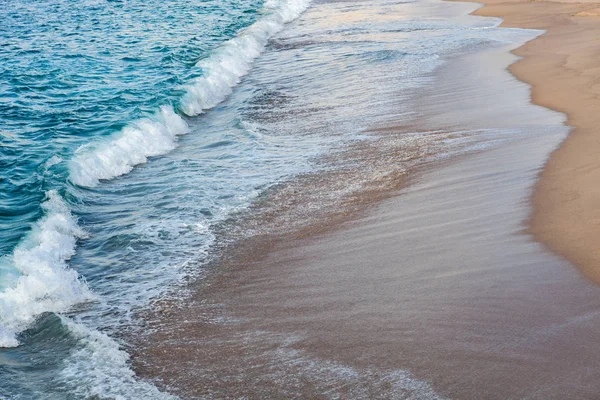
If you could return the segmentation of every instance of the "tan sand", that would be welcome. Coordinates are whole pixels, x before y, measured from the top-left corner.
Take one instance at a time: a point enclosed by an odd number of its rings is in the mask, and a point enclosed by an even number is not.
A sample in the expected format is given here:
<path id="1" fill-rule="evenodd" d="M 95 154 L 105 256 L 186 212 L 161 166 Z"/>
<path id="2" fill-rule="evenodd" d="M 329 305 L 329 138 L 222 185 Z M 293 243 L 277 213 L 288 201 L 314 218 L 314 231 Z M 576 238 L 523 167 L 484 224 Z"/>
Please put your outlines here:
<path id="1" fill-rule="evenodd" d="M 513 53 L 524 58 L 511 66 L 510 70 L 517 77 L 533 86 L 532 99 L 534 103 L 568 114 L 568 124 L 575 128 L 568 138 L 557 151 L 553 153 L 544 170 L 534 192 L 534 211 L 531 221 L 531 231 L 536 238 L 580 267 L 587 277 L 600 284 L 600 12 L 599 3 L 483 0 L 486 5 L 475 14 L 504 18 L 504 26 L 541 29 L 547 30 L 546 34 L 518 49 Z"/>

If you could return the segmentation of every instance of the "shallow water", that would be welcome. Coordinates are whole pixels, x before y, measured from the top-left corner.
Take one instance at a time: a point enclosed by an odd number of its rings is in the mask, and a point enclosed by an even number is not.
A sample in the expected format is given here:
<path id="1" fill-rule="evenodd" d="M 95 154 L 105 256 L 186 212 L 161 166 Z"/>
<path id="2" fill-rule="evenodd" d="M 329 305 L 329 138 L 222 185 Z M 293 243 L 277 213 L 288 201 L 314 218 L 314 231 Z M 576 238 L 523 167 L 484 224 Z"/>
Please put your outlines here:
<path id="1" fill-rule="evenodd" d="M 434 72 L 449 56 L 495 46 L 516 46 L 540 32 L 497 28 L 499 20 L 467 16 L 476 6 L 426 1 L 316 3 L 294 23 L 308 4 L 302 1 L 261 2 L 146 2 L 86 1 L 75 4 L 52 0 L 30 5 L 17 0 L 0 9 L 3 24 L 0 28 L 0 71 L 3 93 L 0 99 L 2 233 L 0 275 L 0 395 L 12 398 L 58 398 L 72 392 L 76 397 L 129 398 L 142 392 L 147 397 L 167 397 L 148 382 L 139 381 L 131 370 L 123 347 L 125 333 L 144 329 L 143 323 L 132 316 L 162 294 L 177 295 L 177 283 L 201 277 L 220 246 L 217 230 L 234 229 L 237 218 L 274 186 L 305 173 L 334 168 L 356 168 L 351 162 L 321 163 L 317 157 L 334 154 L 359 140 L 373 140 L 366 130 L 396 121 L 414 121 L 422 116 L 413 95 L 434 82 Z M 439 158 L 485 146 L 497 139 L 495 131 L 485 135 L 480 128 L 460 132 L 410 132 L 395 143 L 407 161 L 401 170 L 422 159 Z M 372 170 L 320 190 L 301 218 L 308 218 L 320 208 L 334 206 L 340 198 L 359 191 L 381 171 Z"/>

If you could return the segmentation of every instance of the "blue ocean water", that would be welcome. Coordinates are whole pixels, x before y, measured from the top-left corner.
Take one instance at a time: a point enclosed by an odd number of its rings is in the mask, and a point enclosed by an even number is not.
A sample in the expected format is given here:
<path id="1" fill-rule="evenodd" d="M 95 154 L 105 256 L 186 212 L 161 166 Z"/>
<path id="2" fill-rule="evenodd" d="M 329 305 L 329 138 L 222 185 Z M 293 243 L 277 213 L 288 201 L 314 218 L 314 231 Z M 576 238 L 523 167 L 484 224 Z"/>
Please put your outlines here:
<path id="1" fill-rule="evenodd" d="M 211 243 L 204 223 L 244 201 L 237 198 L 240 187 L 228 188 L 226 181 L 206 185 L 205 203 L 196 210 L 199 219 L 169 224 L 169 216 L 163 217 L 160 208 L 178 207 L 174 199 L 190 190 L 180 181 L 175 190 L 154 189 L 145 182 L 93 191 L 99 180 L 119 177 L 150 157 L 164 154 L 176 147 L 177 137 L 191 130 L 183 116 L 198 114 L 224 100 L 241 76 L 247 73 L 251 62 L 261 53 L 266 40 L 307 7 L 305 2 L 211 1 L 182 2 L 174 1 L 51 1 L 35 2 L 18 1 L 5 3 L 0 8 L 1 149 L 0 162 L 1 223 L 0 308 L 0 346 L 7 348 L 0 357 L 0 395 L 18 398 L 60 397 L 67 393 L 116 397 L 131 392 L 161 396 L 151 385 L 136 384 L 126 364 L 128 356 L 103 333 L 91 331 L 58 314 L 79 305 L 97 318 L 99 312 L 117 320 L 127 319 L 128 304 L 150 295 L 144 285 L 162 287 L 154 278 L 170 281 L 177 275 L 154 270 L 166 267 L 155 259 L 159 256 L 174 265 L 190 258 L 186 251 L 200 252 Z M 147 202 L 154 196 L 162 199 L 148 217 L 148 226 L 139 226 L 138 208 L 118 207 L 135 199 Z M 65 365 L 65 358 L 104 353 L 105 357 L 90 369 L 88 359 L 80 371 L 75 360 Z M 182 161 L 182 165 L 170 164 L 170 169 L 194 169 L 193 162 Z M 182 241 L 189 245 L 180 254 L 169 256 Z M 205 144 L 218 152 L 219 143 L 212 138 Z M 76 387 L 67 389 L 71 373 Z M 157 245 L 155 251 L 145 254 L 145 248 Z M 74 257 L 78 240 L 82 250 Z M 181 237 L 172 240 L 171 229 Z M 210 193 L 223 185 L 223 191 Z M 128 285 L 137 286 L 133 294 Z"/>
<path id="2" fill-rule="evenodd" d="M 0 398 L 170 398 L 151 384 L 135 378 L 119 335 L 138 323 L 132 314 L 179 281 L 203 273 L 202 267 L 210 258 L 217 238 L 214 228 L 251 203 L 273 185 L 316 168 L 312 160 L 360 137 L 367 128 L 385 122 L 390 110 L 409 119 L 419 113 L 411 107 L 408 94 L 431 81 L 431 75 L 445 57 L 474 46 L 519 42 L 533 35 L 529 32 L 496 29 L 499 21 L 465 16 L 473 6 L 452 8 L 435 1 L 401 1 L 326 3 L 296 20 L 308 6 L 307 0 L 228 1 L 50 0 L 35 2 L 16 0 L 0 6 L 0 233 Z M 405 139 L 425 142 L 437 151 L 449 151 L 450 143 L 424 135 Z"/>

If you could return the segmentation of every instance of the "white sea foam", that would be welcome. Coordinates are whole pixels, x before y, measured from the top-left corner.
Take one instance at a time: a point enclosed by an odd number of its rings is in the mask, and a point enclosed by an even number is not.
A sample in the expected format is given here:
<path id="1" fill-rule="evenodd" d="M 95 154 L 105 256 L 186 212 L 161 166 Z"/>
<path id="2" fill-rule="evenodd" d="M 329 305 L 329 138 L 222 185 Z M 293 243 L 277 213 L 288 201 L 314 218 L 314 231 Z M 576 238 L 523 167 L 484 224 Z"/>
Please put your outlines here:
<path id="1" fill-rule="evenodd" d="M 92 294 L 76 272 L 68 267 L 67 262 L 75 253 L 76 239 L 84 236 L 85 232 L 78 226 L 67 205 L 56 191 L 50 191 L 46 194 L 48 198 L 42 205 L 46 215 L 36 223 L 31 232 L 15 250 L 8 261 L 19 274 L 13 285 L 0 292 L 0 347 L 13 347 L 18 345 L 17 334 L 28 328 L 37 316 L 45 312 L 63 312 L 76 303 L 92 298 Z"/>
<path id="2" fill-rule="evenodd" d="M 268 41 L 271 37 L 282 30 L 285 24 L 297 18 L 309 5 L 309 0 L 290 0 L 278 2 L 270 0 L 266 2 L 264 9 L 265 16 L 250 26 L 241 31 L 239 35 L 223 44 L 207 58 L 198 62 L 197 66 L 202 68 L 204 75 L 195 79 L 184 86 L 186 92 L 182 99 L 180 106 L 182 112 L 189 116 L 199 115 L 205 110 L 212 108 L 224 100 L 231 92 L 233 87 L 237 85 L 242 77 L 248 73 L 254 60 L 263 52 Z"/>
<path id="3" fill-rule="evenodd" d="M 187 133 L 188 125 L 179 115 L 174 112 L 172 106 L 163 106 L 153 115 L 136 121 L 125 127 L 122 131 L 103 142 L 97 143 L 91 146 L 83 146 L 77 150 L 69 165 L 70 179 L 73 183 L 83 186 L 93 187 L 97 185 L 101 179 L 110 179 L 130 172 L 134 166 L 146 162 L 148 157 L 162 155 L 175 148 L 177 136 Z"/>
<path id="4" fill-rule="evenodd" d="M 65 317 L 61 317 L 63 324 L 67 326 L 71 332 L 78 340 L 77 347 L 68 358 L 64 360 L 64 367 L 60 374 L 60 378 L 69 389 L 69 393 L 78 398 L 107 398 L 119 400 L 136 399 L 176 399 L 176 397 L 161 392 L 154 386 L 147 382 L 137 380 L 135 374 L 129 364 L 129 355 L 121 349 L 118 343 L 105 334 L 74 322 Z"/>

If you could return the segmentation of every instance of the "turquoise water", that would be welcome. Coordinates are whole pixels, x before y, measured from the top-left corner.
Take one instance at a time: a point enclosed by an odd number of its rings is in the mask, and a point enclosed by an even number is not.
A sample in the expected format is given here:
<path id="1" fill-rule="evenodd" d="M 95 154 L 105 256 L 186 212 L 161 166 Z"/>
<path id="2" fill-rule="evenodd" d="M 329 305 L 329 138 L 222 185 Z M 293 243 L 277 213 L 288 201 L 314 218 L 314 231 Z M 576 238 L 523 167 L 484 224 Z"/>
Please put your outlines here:
<path id="1" fill-rule="evenodd" d="M 189 260 L 192 247 L 195 257 L 210 245 L 208 223 L 244 201 L 248 187 L 227 187 L 227 180 L 211 185 L 193 201 L 203 204 L 194 213 L 198 219 L 170 224 L 168 212 L 162 215 L 161 208 L 176 207 L 176 199 L 187 191 L 184 181 L 168 192 L 145 182 L 109 185 L 95 191 L 100 179 L 117 178 L 153 156 L 165 154 L 177 146 L 177 137 L 191 130 L 182 116 L 198 114 L 223 100 L 261 51 L 267 39 L 302 11 L 304 3 L 245 1 L 94 1 L 70 2 L 53 0 L 33 3 L 22 1 L 4 3 L 0 10 L 0 83 L 0 132 L 2 140 L 0 163 L 1 222 L 0 307 L 0 346 L 7 348 L 0 355 L 0 395 L 18 398 L 61 398 L 67 393 L 116 397 L 136 393 L 162 397 L 152 386 L 136 382 L 127 364 L 127 355 L 105 335 L 58 314 L 79 307 L 75 313 L 79 319 L 106 317 L 106 327 L 127 321 L 130 305 L 151 297 L 150 291 L 177 279 L 177 274 L 157 270 Z M 153 197 L 161 202 L 148 211 L 148 226 L 139 226 L 139 201 L 149 202 Z M 170 165 L 171 170 L 194 169 L 193 162 L 182 161 L 183 165 Z M 206 146 L 220 147 L 214 137 L 207 140 Z M 168 254 L 184 243 L 183 254 Z M 211 96 L 196 97 L 203 89 Z M 172 240 L 170 230 L 180 237 Z M 79 367 L 77 357 L 86 365 Z M 257 182 L 248 182 L 250 190 Z"/>
<path id="2" fill-rule="evenodd" d="M 432 75 L 445 57 L 475 46 L 516 42 L 532 37 L 530 32 L 497 29 L 498 20 L 468 17 L 463 7 L 450 8 L 435 1 L 411 2 L 393 1 L 376 3 L 326 3 L 297 19 L 308 6 L 306 0 L 228 1 L 177 1 L 105 0 L 73 2 L 57 0 L 30 2 L 18 0 L 0 6 L 0 211 L 0 397 L 20 399 L 105 398 L 170 398 L 149 383 L 137 379 L 130 367 L 123 336 L 144 326 L 133 315 L 176 284 L 201 275 L 219 243 L 215 228 L 247 207 L 274 185 L 317 168 L 314 159 L 363 136 L 365 129 L 384 122 L 391 112 L 409 119 L 419 115 L 410 102 L 410 92 L 430 83 Z M 415 134 L 406 141 L 419 140 L 439 152 L 453 150 L 450 143 Z M 370 17 L 394 13 L 399 17 L 369 24 Z M 333 198 L 340 195 L 333 187 L 326 195 Z M 342 15 L 348 20 L 333 22 L 328 19 Z M 351 181 L 340 190 L 362 184 Z"/>
<path id="3" fill-rule="evenodd" d="M 0 249 L 4 255 L 9 253 L 30 228 L 29 224 L 40 218 L 42 211 L 40 205 L 49 189 L 64 191 L 69 172 L 63 160 L 69 160 L 80 146 L 100 137 L 111 135 L 129 122 L 153 112 L 160 106 L 177 103 L 182 94 L 178 86 L 203 73 L 195 63 L 222 42 L 234 36 L 239 30 L 255 21 L 261 4 L 256 1 L 237 2 L 113 1 L 90 1 L 74 2 L 62 1 L 26 2 L 5 2 L 0 10 L 2 22 L 0 29 L 0 77 L 2 96 L 0 100 L 0 131 L 2 135 L 1 159 L 2 225 L 3 238 Z"/>
<path id="4" fill-rule="evenodd" d="M 97 137 L 109 135 L 119 130 L 127 123 L 162 105 L 176 103 L 181 95 L 178 86 L 201 74 L 195 63 L 222 42 L 234 36 L 238 31 L 256 20 L 260 2 L 192 2 L 156 1 L 99 2 L 89 1 L 75 2 L 47 1 L 34 3 L 17 1 L 4 3 L 1 9 L 0 43 L 2 95 L 0 102 L 2 145 L 3 240 L 0 246 L 3 253 L 9 252 L 29 228 L 26 224 L 40 217 L 40 204 L 47 190 L 58 187 L 66 180 L 67 170 L 59 164 L 51 168 L 58 156 L 68 161 L 79 146 Z M 13 224 L 16 217 L 23 223 Z"/>

